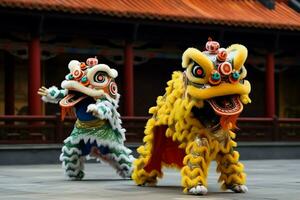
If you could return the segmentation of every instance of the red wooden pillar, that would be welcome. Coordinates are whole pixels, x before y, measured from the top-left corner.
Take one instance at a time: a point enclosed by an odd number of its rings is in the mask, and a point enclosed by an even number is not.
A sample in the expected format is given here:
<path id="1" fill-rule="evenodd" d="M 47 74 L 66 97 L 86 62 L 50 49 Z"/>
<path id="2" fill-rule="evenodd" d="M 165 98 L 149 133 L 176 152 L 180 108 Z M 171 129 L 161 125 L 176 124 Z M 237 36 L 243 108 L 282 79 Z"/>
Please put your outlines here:
<path id="1" fill-rule="evenodd" d="M 38 37 L 32 37 L 28 47 L 29 66 L 28 77 L 28 111 L 29 115 L 41 115 L 42 113 L 42 106 L 40 97 L 37 93 L 38 90 L 41 85 L 41 66 L 40 53 L 41 55 L 40 46 L 40 41 Z"/>
<path id="2" fill-rule="evenodd" d="M 4 76 L 5 82 L 5 101 L 4 99 L 5 105 L 5 115 L 14 115 L 15 107 L 14 102 L 15 104 L 15 93 L 14 89 L 15 85 L 14 83 L 15 69 L 14 65 L 13 58 L 7 51 L 4 55 L 4 72 L 5 78 Z"/>
<path id="3" fill-rule="evenodd" d="M 127 42 L 125 43 L 124 56 L 124 73 L 123 84 L 124 90 L 123 94 L 124 98 L 124 115 L 127 116 L 133 116 L 134 114 L 134 78 L 133 59 L 134 59 L 133 52 L 133 45 L 131 42 Z"/>
<path id="4" fill-rule="evenodd" d="M 266 67 L 265 82 L 266 88 L 265 95 L 265 113 L 266 117 L 274 117 L 275 115 L 275 67 L 274 54 L 271 52 L 269 52 L 266 57 Z"/>

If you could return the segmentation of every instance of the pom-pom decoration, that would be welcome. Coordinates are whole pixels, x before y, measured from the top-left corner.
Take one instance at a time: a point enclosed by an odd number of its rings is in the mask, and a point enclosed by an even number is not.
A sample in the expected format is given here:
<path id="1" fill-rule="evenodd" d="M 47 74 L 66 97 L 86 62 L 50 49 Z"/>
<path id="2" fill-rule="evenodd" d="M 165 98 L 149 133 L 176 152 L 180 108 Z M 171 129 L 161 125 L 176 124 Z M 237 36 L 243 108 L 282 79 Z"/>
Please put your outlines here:
<path id="1" fill-rule="evenodd" d="M 90 82 L 86 76 L 85 76 L 81 78 L 81 84 L 85 86 L 87 86 L 91 83 Z"/>
<path id="2" fill-rule="evenodd" d="M 220 73 L 216 70 L 213 70 L 210 78 L 209 79 L 210 84 L 215 85 L 219 84 L 221 81 L 221 77 Z"/>
<path id="3" fill-rule="evenodd" d="M 206 50 L 210 52 L 211 53 L 217 53 L 217 52 L 220 47 L 219 43 L 215 41 L 212 41 L 209 37 L 209 40 L 206 44 Z"/>
<path id="4" fill-rule="evenodd" d="M 98 64 L 98 60 L 95 56 L 95 58 L 88 58 L 86 62 L 89 67 L 90 65 L 90 67 Z"/>
<path id="5" fill-rule="evenodd" d="M 228 55 L 226 49 L 222 48 L 221 47 L 218 51 L 217 58 L 217 60 L 222 62 L 226 61 L 227 55 Z"/>
<path id="6" fill-rule="evenodd" d="M 237 71 L 233 70 L 232 74 L 230 75 L 229 80 L 231 83 L 237 83 L 239 81 L 240 75 Z"/>
<path id="7" fill-rule="evenodd" d="M 81 62 L 80 66 L 81 70 L 86 70 L 87 69 L 87 65 L 83 62 Z"/>
<path id="8" fill-rule="evenodd" d="M 230 63 L 228 62 L 224 62 L 220 64 L 219 63 L 218 70 L 222 75 L 227 75 L 231 74 L 232 70 L 232 67 Z"/>
<path id="9" fill-rule="evenodd" d="M 74 78 L 72 74 L 71 73 L 65 76 L 66 81 L 67 80 L 73 80 Z"/>
<path id="10" fill-rule="evenodd" d="M 78 69 L 76 69 L 72 72 L 72 76 L 73 76 L 75 80 L 80 80 L 84 74 L 82 70 Z"/>

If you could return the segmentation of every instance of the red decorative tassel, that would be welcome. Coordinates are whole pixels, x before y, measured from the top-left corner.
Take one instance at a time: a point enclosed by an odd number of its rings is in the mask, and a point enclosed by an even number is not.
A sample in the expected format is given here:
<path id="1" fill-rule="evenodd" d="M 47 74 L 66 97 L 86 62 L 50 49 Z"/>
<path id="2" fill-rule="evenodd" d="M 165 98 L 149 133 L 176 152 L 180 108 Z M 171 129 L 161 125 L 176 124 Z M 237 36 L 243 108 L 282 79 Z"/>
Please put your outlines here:
<path id="1" fill-rule="evenodd" d="M 64 121 L 64 118 L 68 115 L 72 117 L 75 117 L 75 114 L 72 108 L 73 107 L 61 107 L 61 121 Z"/>
<path id="2" fill-rule="evenodd" d="M 221 116 L 220 123 L 222 128 L 226 130 L 232 129 L 236 129 L 237 128 L 236 123 L 237 120 L 239 116 L 239 114 L 235 114 L 237 115 L 231 115 L 229 116 L 225 115 Z"/>

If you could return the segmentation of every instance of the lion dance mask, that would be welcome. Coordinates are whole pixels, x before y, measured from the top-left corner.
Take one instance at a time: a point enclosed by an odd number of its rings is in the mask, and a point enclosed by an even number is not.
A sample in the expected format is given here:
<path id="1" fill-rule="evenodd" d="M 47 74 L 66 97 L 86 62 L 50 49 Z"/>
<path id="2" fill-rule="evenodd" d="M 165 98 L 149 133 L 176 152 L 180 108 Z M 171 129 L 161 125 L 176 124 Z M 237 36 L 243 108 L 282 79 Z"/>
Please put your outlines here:
<path id="1" fill-rule="evenodd" d="M 247 57 L 247 50 L 244 46 L 237 44 L 232 45 L 226 49 L 220 48 L 219 43 L 211 40 L 206 43 L 206 51 L 202 52 L 194 48 L 189 48 L 183 53 L 182 60 L 182 65 L 185 70 L 184 72 L 174 72 L 171 80 L 167 83 L 166 94 L 157 98 L 157 105 L 149 109 L 149 113 L 154 116 L 148 120 L 145 130 L 144 144 L 138 148 L 139 157 L 134 163 L 134 170 L 132 176 L 133 180 L 139 185 L 151 185 L 156 184 L 158 178 L 162 178 L 163 174 L 161 170 L 162 166 L 169 166 L 179 168 L 181 172 L 182 179 L 181 183 L 185 193 L 198 194 L 203 194 L 207 193 L 207 178 L 209 165 L 212 160 L 216 160 L 217 164 L 217 170 L 220 174 L 219 181 L 222 185 L 222 189 L 229 189 L 235 192 L 246 192 L 244 166 L 239 161 L 239 153 L 232 149 L 238 145 L 233 140 L 235 137 L 234 129 L 237 118 L 243 109 L 243 105 L 251 102 L 249 96 L 251 85 L 245 78 L 247 73 L 244 64 Z"/>
<path id="2" fill-rule="evenodd" d="M 104 64 L 98 64 L 97 58 L 89 58 L 86 63 L 82 63 L 76 60 L 72 60 L 68 66 L 70 72 L 60 86 L 64 89 L 59 90 L 57 87 L 53 86 L 48 89 L 44 87 L 40 88 L 38 92 L 42 96 L 42 100 L 46 102 L 59 103 L 62 109 L 62 117 L 69 113 L 75 108 L 77 120 L 71 135 L 65 140 L 60 159 L 65 170 L 65 174 L 72 179 L 80 180 L 84 177 L 83 166 L 84 156 L 90 156 L 105 161 L 112 165 L 122 177 L 131 177 L 133 156 L 129 155 L 132 151 L 124 146 L 125 136 L 125 130 L 121 126 L 120 114 L 117 111 L 120 94 L 118 94 L 115 79 L 118 75 L 117 71 Z"/>

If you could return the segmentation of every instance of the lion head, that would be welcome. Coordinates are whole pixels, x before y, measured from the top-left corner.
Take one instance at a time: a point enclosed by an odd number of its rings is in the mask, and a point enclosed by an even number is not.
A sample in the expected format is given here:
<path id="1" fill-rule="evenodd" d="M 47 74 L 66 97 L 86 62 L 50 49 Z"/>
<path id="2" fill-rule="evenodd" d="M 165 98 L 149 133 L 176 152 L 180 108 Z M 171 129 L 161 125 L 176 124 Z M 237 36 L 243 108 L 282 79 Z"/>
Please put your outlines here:
<path id="1" fill-rule="evenodd" d="M 220 125 L 224 128 L 230 128 L 235 125 L 235 121 L 243 109 L 243 105 L 251 102 L 249 95 L 251 88 L 250 83 L 245 79 L 247 74 L 244 64 L 247 57 L 247 49 L 243 45 L 237 44 L 232 45 L 226 49 L 220 47 L 219 43 L 215 41 L 208 41 L 206 44 L 206 51 L 202 51 L 202 52 L 195 48 L 189 48 L 183 53 L 182 60 L 182 66 L 185 68 L 184 77 L 186 84 L 186 94 L 194 101 L 198 102 L 199 106 L 192 109 L 194 114 L 206 128 L 217 129 Z"/>
<path id="2" fill-rule="evenodd" d="M 88 97 L 90 97 L 96 100 L 103 97 L 111 99 L 118 101 L 119 97 L 117 90 L 117 86 L 114 79 L 118 76 L 118 72 L 114 69 L 111 69 L 108 65 L 104 64 L 98 64 L 98 60 L 95 58 L 89 58 L 86 63 L 73 60 L 69 62 L 68 66 L 70 73 L 66 75 L 65 80 L 61 83 L 61 87 L 68 90 L 68 95 L 60 101 L 60 107 L 72 107 L 79 102 Z"/>

